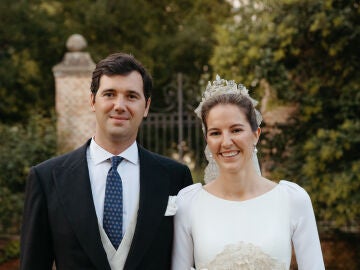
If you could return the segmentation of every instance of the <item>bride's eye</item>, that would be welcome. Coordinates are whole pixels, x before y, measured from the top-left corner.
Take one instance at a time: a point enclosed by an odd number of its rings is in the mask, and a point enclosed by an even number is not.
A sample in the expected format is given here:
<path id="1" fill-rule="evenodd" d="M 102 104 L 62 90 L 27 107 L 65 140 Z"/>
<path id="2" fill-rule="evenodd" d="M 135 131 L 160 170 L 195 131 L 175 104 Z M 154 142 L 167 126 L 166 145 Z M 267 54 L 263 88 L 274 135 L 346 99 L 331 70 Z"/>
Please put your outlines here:
<path id="1" fill-rule="evenodd" d="M 208 133 L 208 136 L 215 136 L 220 135 L 220 132 L 218 131 L 212 131 Z"/>
<path id="2" fill-rule="evenodd" d="M 239 133 L 244 130 L 241 129 L 235 129 L 231 132 L 235 133 Z"/>

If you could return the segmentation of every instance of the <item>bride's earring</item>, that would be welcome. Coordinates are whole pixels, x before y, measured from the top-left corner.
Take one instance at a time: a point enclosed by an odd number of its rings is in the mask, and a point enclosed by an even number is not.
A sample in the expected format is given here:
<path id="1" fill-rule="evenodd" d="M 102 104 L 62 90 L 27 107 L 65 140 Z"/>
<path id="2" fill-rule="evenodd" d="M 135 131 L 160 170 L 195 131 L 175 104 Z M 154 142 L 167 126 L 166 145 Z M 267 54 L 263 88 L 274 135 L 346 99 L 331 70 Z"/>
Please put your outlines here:
<path id="1" fill-rule="evenodd" d="M 256 147 L 256 144 L 252 145 L 254 146 L 254 150 L 253 150 L 256 155 L 258 151 Z"/>

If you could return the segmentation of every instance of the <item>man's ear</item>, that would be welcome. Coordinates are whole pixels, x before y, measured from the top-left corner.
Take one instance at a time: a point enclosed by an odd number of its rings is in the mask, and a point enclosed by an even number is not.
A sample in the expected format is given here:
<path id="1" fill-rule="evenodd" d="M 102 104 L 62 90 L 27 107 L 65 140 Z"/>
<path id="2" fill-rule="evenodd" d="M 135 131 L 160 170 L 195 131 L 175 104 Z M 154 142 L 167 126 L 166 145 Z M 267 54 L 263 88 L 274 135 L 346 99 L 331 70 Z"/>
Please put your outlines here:
<path id="1" fill-rule="evenodd" d="M 92 93 L 91 92 L 89 99 L 90 104 L 92 112 L 93 111 L 94 113 L 95 109 L 94 105 L 95 103 L 95 95 Z"/>
<path id="2" fill-rule="evenodd" d="M 147 101 L 146 100 L 145 111 L 143 116 L 145 119 L 148 115 L 148 114 L 150 107 L 151 101 L 151 97 L 149 97 Z"/>

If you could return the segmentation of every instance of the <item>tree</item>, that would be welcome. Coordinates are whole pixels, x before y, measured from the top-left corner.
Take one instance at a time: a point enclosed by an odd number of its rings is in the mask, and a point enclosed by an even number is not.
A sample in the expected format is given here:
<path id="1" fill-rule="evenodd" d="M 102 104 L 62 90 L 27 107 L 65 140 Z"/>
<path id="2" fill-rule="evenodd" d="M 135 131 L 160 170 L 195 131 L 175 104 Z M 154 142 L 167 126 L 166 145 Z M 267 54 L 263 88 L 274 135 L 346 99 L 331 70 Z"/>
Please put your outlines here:
<path id="1" fill-rule="evenodd" d="M 68 5 L 64 4 L 65 12 L 73 15 L 67 19 L 68 24 L 73 26 L 79 33 L 84 33 L 90 45 L 89 49 L 93 57 L 97 61 L 111 52 L 122 51 L 133 54 L 142 61 L 151 72 L 154 78 L 156 96 L 153 100 L 154 106 L 161 106 L 164 98 L 158 91 L 173 80 L 177 72 L 182 72 L 190 78 L 193 83 L 197 84 L 204 67 L 208 62 L 215 44 L 213 36 L 215 25 L 223 21 L 230 13 L 230 4 L 225 1 L 184 0 L 178 1 L 159 0 L 153 1 L 146 0 L 128 1 L 97 1 L 89 6 L 86 10 L 82 8 L 87 1 L 83 0 Z"/>
<path id="2" fill-rule="evenodd" d="M 272 169 L 273 175 L 296 181 L 310 193 L 319 220 L 335 229 L 347 228 L 360 223 L 360 198 L 359 194 L 360 182 L 360 139 L 358 135 L 360 131 L 360 59 L 358 51 L 360 43 L 359 5 L 356 1 L 318 0 L 283 0 L 279 1 L 243 1 L 237 13 L 235 19 L 217 28 L 217 38 L 218 44 L 211 62 L 224 76 L 235 79 L 261 92 L 260 82 L 266 80 L 275 94 L 272 103 L 295 103 L 300 106 L 293 119 L 284 126 L 278 126 L 283 131 L 272 139 L 266 138 L 268 148 L 272 150 L 275 165 Z"/>
<path id="3" fill-rule="evenodd" d="M 0 85 L 0 118 L 2 123 L 12 123 L 20 121 L 26 121 L 29 117 L 30 112 L 35 108 L 40 108 L 49 113 L 54 104 L 54 83 L 51 69 L 54 64 L 60 61 L 64 50 L 64 31 L 60 26 L 63 20 L 61 16 L 61 9 L 58 11 L 56 2 L 37 1 L 30 3 L 27 1 L 13 1 L 5 0 L 1 2 L 0 13 L 2 20 L 3 26 L 0 30 L 0 74 L 1 78 Z"/>
<path id="4" fill-rule="evenodd" d="M 2 0 L 0 6 L 0 15 L 3 25 L 0 30 L 0 171 L 0 231 L 11 229 L 11 224 L 16 224 L 20 218 L 22 207 L 22 198 L 27 174 L 30 167 L 55 155 L 56 139 L 52 114 L 54 108 L 55 90 L 52 67 L 60 62 L 65 52 L 65 41 L 71 34 L 80 33 L 85 37 L 89 45 L 87 49 L 91 54 L 93 59 L 97 61 L 111 53 L 121 51 L 133 54 L 152 72 L 155 82 L 153 103 L 161 104 L 163 99 L 159 90 L 170 82 L 178 71 L 188 76 L 196 84 L 211 55 L 214 44 L 213 30 L 216 24 L 222 22 L 230 12 L 230 5 L 224 0 L 170 0 L 124 0 L 120 1 L 106 0 L 86 0 L 68 1 L 48 0 L 20 1 Z M 198 94 L 191 91 L 191 95 Z"/>
<path id="5" fill-rule="evenodd" d="M 0 233 L 18 233 L 20 228 L 23 205 L 24 184 L 31 166 L 51 157 L 56 154 L 56 135 L 54 119 L 45 117 L 39 114 L 33 114 L 26 125 L 19 124 L 9 125 L 0 124 L 0 171 L 2 172 L 0 176 Z"/>
<path id="6" fill-rule="evenodd" d="M 11 123 L 27 120 L 31 111 L 35 107 L 49 113 L 54 106 L 54 80 L 51 70 L 54 65 L 60 62 L 64 54 L 66 40 L 71 34 L 80 33 L 87 39 L 89 45 L 88 49 L 95 62 L 113 52 L 123 51 L 134 55 L 141 60 L 154 76 L 155 84 L 155 89 L 160 89 L 171 81 L 177 72 L 182 72 L 190 77 L 193 83 L 197 82 L 204 66 L 210 57 L 214 43 L 213 32 L 214 26 L 228 16 L 230 12 L 230 4 L 225 1 L 184 0 L 178 1 L 158 0 L 154 1 L 144 0 L 128 1 L 99 0 L 55 1 L 42 0 L 32 1 L 15 1 L 5 0 L 0 3 L 7 8 L 0 8 L 0 15 L 4 26 L 0 31 L 0 75 L 2 79 L 0 83 L 0 122 Z M 157 97 L 152 101 L 161 103 L 163 98 L 156 93 Z"/>

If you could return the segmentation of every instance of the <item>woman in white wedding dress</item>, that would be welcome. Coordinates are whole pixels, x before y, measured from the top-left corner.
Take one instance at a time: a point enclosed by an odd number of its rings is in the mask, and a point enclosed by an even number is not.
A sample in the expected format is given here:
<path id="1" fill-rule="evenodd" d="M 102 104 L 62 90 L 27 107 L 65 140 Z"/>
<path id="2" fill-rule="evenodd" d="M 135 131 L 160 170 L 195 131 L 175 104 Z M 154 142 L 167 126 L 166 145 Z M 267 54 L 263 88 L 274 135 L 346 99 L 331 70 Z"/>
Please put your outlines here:
<path id="1" fill-rule="evenodd" d="M 234 81 L 227 81 L 217 77 L 213 84 L 209 83 L 204 94 L 203 99 L 196 111 L 202 120 L 207 144 L 207 156 L 210 167 L 206 168 L 205 177 L 206 185 L 195 184 L 180 191 L 177 200 L 178 209 L 175 218 L 175 230 L 172 265 L 172 270 L 208 269 L 206 270 L 289 269 L 293 245 L 299 270 L 325 269 L 321 249 L 320 243 L 311 201 L 306 191 L 296 184 L 285 180 L 276 183 L 259 175 L 256 153 L 256 145 L 259 141 L 261 116 L 255 109 L 256 101 L 249 97 L 247 89 L 241 85 L 237 86 Z"/>

